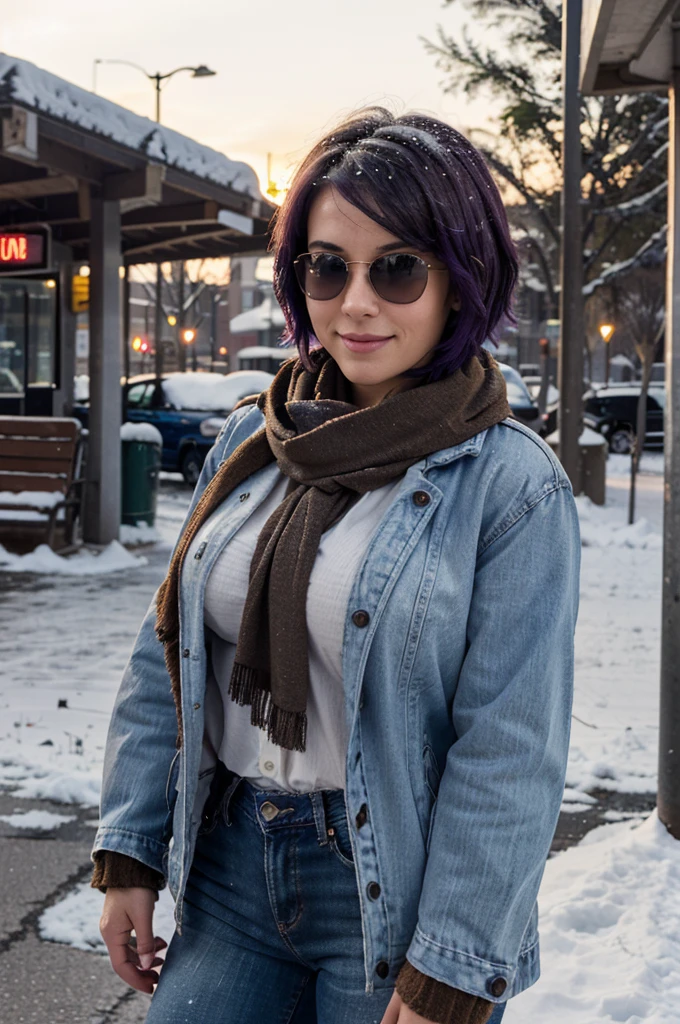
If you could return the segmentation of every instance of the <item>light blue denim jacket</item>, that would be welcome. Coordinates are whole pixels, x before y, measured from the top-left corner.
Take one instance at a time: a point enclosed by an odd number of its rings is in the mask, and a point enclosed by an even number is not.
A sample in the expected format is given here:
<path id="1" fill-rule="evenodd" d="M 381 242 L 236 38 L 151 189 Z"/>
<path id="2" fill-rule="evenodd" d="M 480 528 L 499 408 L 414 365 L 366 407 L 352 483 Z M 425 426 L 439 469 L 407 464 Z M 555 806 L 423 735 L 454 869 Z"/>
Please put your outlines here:
<path id="1" fill-rule="evenodd" d="M 539 971 L 536 897 L 560 809 L 568 751 L 573 674 L 573 640 L 579 592 L 580 539 L 572 491 L 560 464 L 537 435 L 510 419 L 459 445 L 434 453 L 410 468 L 377 529 L 353 584 L 346 615 L 342 657 L 349 739 L 346 766 L 346 796 L 362 910 L 367 991 L 392 985 L 405 957 L 420 971 L 449 985 L 500 1003 L 537 981 Z M 165 875 L 176 902 L 176 919 L 181 931 L 183 895 L 212 770 L 201 761 L 207 669 L 203 611 L 205 582 L 221 549 L 270 491 L 279 474 L 274 463 L 255 474 L 225 500 L 196 556 L 184 564 L 180 587 L 181 671 L 184 747 L 176 752 L 177 722 L 161 645 L 155 637 L 155 599 L 143 622 L 115 704 L 105 756 L 101 822 L 93 848 L 124 852 Z M 263 423 L 260 411 L 251 405 L 231 414 L 207 459 L 188 515 L 221 462 Z M 388 961 L 391 975 L 382 980 L 374 970 L 379 961 Z M 354 821 L 365 804 L 368 820 L 359 829 Z M 354 624 L 356 610 L 368 613 L 368 624 Z"/>

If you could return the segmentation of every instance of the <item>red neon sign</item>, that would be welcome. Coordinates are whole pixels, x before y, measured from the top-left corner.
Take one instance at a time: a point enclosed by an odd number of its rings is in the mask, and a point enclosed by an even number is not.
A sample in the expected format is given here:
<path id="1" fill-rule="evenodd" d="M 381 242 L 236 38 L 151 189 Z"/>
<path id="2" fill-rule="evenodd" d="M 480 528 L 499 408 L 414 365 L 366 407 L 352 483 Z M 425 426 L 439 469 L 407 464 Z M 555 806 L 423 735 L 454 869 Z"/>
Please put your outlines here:
<path id="1" fill-rule="evenodd" d="M 0 232 L 0 270 L 27 268 L 40 268 L 45 266 L 45 235 L 37 233 L 8 233 Z"/>

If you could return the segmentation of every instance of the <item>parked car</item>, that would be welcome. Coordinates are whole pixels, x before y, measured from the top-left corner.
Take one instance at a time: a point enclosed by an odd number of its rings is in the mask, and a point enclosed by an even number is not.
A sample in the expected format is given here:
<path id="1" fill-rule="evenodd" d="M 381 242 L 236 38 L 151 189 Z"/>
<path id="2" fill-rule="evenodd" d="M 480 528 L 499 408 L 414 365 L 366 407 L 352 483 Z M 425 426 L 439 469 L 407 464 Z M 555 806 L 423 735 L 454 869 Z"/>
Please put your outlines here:
<path id="1" fill-rule="evenodd" d="M 611 453 L 624 454 L 630 453 L 636 435 L 637 407 L 641 389 L 639 384 L 628 383 L 594 388 L 584 395 L 584 421 L 586 425 L 600 432 L 607 438 Z M 663 446 L 664 432 L 664 414 L 665 394 L 664 389 L 657 384 L 651 384 L 647 398 L 646 431 L 645 443 L 649 446 Z"/>
<path id="2" fill-rule="evenodd" d="M 537 403 L 531 395 L 523 379 L 515 369 L 507 364 L 498 362 L 498 365 L 505 379 L 508 397 L 508 402 L 515 417 L 536 432 L 542 434 L 546 433 L 546 420 L 542 418 Z"/>
<path id="3" fill-rule="evenodd" d="M 241 398 L 264 390 L 273 379 L 272 375 L 263 371 L 249 371 L 243 370 L 224 375 L 215 373 L 166 373 L 159 381 L 154 374 L 137 375 L 123 385 L 123 418 L 132 422 L 148 422 L 157 427 L 163 438 L 162 460 L 161 469 L 181 473 L 188 484 L 194 486 L 198 479 L 204 460 L 223 424 L 225 418 Z M 84 401 L 74 405 L 74 414 L 87 428 L 90 403 Z"/>

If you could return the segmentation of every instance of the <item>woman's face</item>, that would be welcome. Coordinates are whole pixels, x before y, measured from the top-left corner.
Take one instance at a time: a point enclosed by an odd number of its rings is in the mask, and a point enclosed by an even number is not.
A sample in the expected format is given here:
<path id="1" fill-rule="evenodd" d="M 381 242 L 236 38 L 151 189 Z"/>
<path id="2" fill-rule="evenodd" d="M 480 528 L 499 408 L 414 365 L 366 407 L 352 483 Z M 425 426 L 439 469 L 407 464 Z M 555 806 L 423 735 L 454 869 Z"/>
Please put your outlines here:
<path id="1" fill-rule="evenodd" d="M 307 298 L 306 303 L 314 334 L 320 343 L 332 356 L 353 387 L 355 402 L 361 409 L 375 404 L 392 391 L 414 386 L 418 381 L 401 377 L 405 370 L 427 364 L 440 338 L 450 310 L 459 308 L 459 301 L 451 289 L 448 271 L 431 253 L 417 250 L 386 230 L 344 199 L 331 185 L 319 192 L 311 206 L 308 219 L 308 252 L 335 252 L 347 261 L 372 261 L 386 252 L 414 253 L 438 270 L 429 272 L 426 288 L 420 298 L 409 304 L 390 303 L 377 295 L 370 282 L 367 265 L 355 264 L 349 267 L 349 278 L 338 298 L 322 301 Z M 371 340 L 384 342 L 376 346 Z"/>

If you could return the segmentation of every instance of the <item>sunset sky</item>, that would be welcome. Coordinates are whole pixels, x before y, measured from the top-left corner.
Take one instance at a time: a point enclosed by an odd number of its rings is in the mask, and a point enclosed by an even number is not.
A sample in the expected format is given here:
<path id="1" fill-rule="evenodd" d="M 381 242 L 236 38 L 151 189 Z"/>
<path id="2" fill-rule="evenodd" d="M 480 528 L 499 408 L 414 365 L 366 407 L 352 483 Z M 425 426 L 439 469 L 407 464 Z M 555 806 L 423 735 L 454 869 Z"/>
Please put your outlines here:
<path id="1" fill-rule="evenodd" d="M 471 126 L 488 128 L 489 98 L 473 101 L 443 92 L 444 77 L 418 36 L 435 40 L 438 23 L 451 35 L 460 35 L 464 21 L 457 6 L 446 8 L 440 0 L 290 0 L 285 4 L 271 0 L 164 0 L 119 0 L 114 4 L 100 0 L 66 7 L 42 0 L 24 0 L 19 4 L 6 4 L 0 22 L 0 50 L 31 62 L 85 88 L 92 89 L 94 58 L 129 60 L 152 72 L 164 73 L 182 65 L 208 64 L 218 75 L 201 80 L 182 72 L 170 80 L 162 96 L 162 123 L 253 166 L 266 188 L 266 153 L 273 153 L 273 177 L 282 180 L 318 137 L 342 115 L 365 103 L 385 103 L 398 112 L 414 108 L 434 114 L 464 131 Z M 154 117 L 154 87 L 137 69 L 106 63 L 97 67 L 97 92 L 141 114 Z"/>

